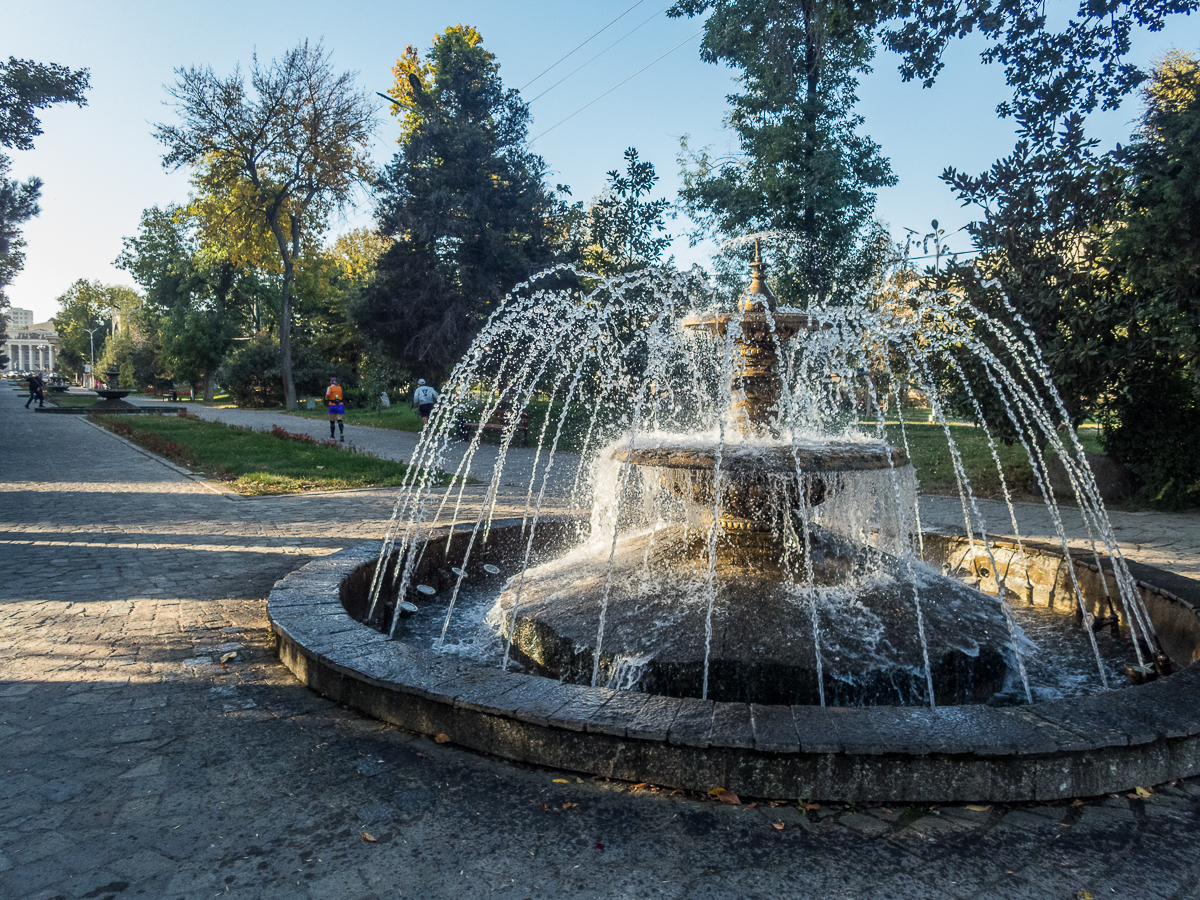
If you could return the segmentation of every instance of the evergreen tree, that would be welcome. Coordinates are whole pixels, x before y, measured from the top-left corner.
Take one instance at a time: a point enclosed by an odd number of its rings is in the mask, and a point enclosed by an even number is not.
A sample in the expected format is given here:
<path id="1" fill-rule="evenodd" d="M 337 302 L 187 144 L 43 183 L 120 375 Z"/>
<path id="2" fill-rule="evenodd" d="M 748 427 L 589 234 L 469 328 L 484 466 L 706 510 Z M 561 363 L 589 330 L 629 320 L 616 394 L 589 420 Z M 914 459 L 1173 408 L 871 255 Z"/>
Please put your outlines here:
<path id="1" fill-rule="evenodd" d="M 381 233 L 394 240 L 379 262 L 377 277 L 354 310 L 358 328 L 378 341 L 392 357 L 428 378 L 439 379 L 449 371 L 507 291 L 551 260 L 549 217 L 554 199 L 543 183 L 544 162 L 526 148 L 529 111 L 516 90 L 505 90 L 494 55 L 483 48 L 479 31 L 461 24 L 436 37 L 424 60 L 411 45 L 396 64 L 393 113 L 401 115 L 400 149 L 380 179 L 378 215 Z"/>

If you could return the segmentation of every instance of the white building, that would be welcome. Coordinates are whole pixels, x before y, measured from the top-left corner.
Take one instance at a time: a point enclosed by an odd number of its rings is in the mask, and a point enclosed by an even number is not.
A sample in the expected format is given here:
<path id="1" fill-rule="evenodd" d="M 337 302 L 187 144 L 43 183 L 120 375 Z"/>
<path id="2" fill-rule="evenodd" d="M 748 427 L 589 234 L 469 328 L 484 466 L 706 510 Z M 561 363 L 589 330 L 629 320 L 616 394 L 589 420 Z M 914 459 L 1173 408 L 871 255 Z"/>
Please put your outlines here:
<path id="1" fill-rule="evenodd" d="M 9 361 L 5 371 L 28 372 L 54 372 L 59 338 L 52 322 L 32 323 L 33 314 L 30 310 L 11 308 L 6 315 L 8 322 L 6 330 L 8 337 L 4 348 Z"/>

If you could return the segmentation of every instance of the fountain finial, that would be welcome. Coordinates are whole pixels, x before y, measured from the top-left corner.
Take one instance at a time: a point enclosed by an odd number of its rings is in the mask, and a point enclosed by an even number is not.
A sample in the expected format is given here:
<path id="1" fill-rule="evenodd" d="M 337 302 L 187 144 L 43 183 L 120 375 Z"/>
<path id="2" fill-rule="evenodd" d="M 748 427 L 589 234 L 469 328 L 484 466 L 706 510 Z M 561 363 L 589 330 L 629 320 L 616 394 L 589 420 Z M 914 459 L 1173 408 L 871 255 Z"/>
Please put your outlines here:
<path id="1" fill-rule="evenodd" d="M 777 309 L 777 302 L 766 282 L 765 278 L 766 266 L 761 257 L 761 250 L 760 239 L 756 238 L 754 243 L 755 251 L 754 259 L 749 265 L 751 273 L 751 282 L 744 294 L 739 304 L 739 309 L 744 312 L 750 311 L 756 306 L 760 305 L 773 312 Z"/>

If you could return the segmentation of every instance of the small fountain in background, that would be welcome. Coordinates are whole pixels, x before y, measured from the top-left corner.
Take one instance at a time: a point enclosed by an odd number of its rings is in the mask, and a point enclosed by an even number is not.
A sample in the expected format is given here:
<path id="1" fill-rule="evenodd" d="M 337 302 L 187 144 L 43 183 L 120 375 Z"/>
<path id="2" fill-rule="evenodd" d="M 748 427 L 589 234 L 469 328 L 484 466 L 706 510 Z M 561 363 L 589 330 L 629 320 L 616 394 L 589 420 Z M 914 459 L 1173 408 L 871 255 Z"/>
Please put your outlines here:
<path id="1" fill-rule="evenodd" d="M 1034 701 L 1025 658 L 1032 648 L 1018 617 L 1035 593 L 1022 557 L 1020 530 L 995 440 L 959 359 L 966 349 L 1003 404 L 1067 553 L 1062 513 L 1050 487 L 1045 449 L 1064 464 L 1096 558 L 1111 557 L 1119 595 L 1100 611 L 1088 603 L 1070 571 L 1080 633 L 1102 689 L 1120 672 L 1120 660 L 1102 652 L 1096 633 L 1099 615 L 1117 610 L 1142 678 L 1170 670 L 1117 546 L 1090 472 L 1028 330 L 1013 312 L 1014 329 L 950 298 L 913 296 L 906 307 L 802 310 L 779 307 L 768 287 L 757 243 L 750 286 L 734 307 L 722 309 L 702 277 L 647 271 L 605 280 L 563 266 L 541 274 L 509 295 L 455 371 L 415 454 L 373 573 L 367 616 L 397 636 L 423 618 L 434 647 L 444 647 L 467 598 L 487 609 L 486 622 L 497 638 L 496 662 L 565 681 L 666 695 L 763 704 L 920 705 Z M 904 405 L 910 382 L 926 395 L 953 460 L 969 553 L 941 571 L 927 565 L 917 481 L 910 459 Z M 515 480 L 505 467 L 521 410 L 528 412 L 537 440 L 523 464 L 522 548 L 503 591 L 477 587 L 486 577 L 477 559 L 489 540 L 502 486 Z M 957 450 L 936 379 L 956 377 L 997 465 L 1008 521 L 987 522 Z M 485 429 L 475 428 L 448 487 L 434 478 L 456 451 L 464 415 L 490 422 L 505 409 L 496 463 L 474 523 L 461 524 L 464 486 Z M 449 525 L 448 549 L 457 532 L 468 534 L 438 600 L 415 581 L 430 534 Z M 567 496 L 575 546 L 542 552 L 547 501 Z M 999 530 L 1015 536 L 1015 552 L 992 540 Z"/>

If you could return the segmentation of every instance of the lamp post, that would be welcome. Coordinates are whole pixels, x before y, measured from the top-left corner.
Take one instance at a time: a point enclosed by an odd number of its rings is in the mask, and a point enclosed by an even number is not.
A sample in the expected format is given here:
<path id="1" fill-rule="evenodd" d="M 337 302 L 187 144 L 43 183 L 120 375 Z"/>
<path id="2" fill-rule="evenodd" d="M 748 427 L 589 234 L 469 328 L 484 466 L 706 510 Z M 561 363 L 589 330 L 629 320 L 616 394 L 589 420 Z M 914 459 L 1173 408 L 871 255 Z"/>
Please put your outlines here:
<path id="1" fill-rule="evenodd" d="M 94 387 L 95 379 L 94 341 L 94 333 L 100 329 L 99 327 L 91 329 L 82 329 L 89 333 L 90 357 L 90 372 Z"/>

